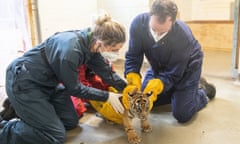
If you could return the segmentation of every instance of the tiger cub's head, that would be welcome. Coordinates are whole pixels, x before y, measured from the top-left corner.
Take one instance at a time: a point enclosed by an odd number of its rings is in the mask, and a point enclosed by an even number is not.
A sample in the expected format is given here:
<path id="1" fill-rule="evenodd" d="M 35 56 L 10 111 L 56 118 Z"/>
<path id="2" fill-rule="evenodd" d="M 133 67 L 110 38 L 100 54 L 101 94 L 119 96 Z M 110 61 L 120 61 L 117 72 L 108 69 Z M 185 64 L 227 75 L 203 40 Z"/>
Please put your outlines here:
<path id="1" fill-rule="evenodd" d="M 136 117 L 142 120 L 146 119 L 147 116 L 149 112 L 150 103 L 149 96 L 153 94 L 150 93 L 146 94 L 144 94 L 140 91 L 135 90 L 135 91 L 131 92 L 133 93 L 128 93 L 130 106 L 129 109 L 130 114 L 134 117 Z"/>

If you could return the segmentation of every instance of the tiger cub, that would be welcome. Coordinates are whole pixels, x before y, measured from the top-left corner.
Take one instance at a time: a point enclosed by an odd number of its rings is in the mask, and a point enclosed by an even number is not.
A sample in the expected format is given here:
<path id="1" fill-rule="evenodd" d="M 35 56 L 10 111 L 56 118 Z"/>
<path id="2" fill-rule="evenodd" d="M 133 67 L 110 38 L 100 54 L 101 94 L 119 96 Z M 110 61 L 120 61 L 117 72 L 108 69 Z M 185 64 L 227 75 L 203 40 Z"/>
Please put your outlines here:
<path id="1" fill-rule="evenodd" d="M 143 94 L 142 92 L 135 89 L 132 93 L 127 93 L 127 98 L 123 96 L 121 100 L 125 108 L 124 114 L 120 114 L 115 112 L 114 110 L 108 102 L 90 101 L 91 105 L 106 119 L 116 123 L 121 124 L 123 125 L 128 138 L 128 142 L 132 144 L 137 144 L 141 142 L 141 138 L 137 135 L 137 133 L 134 128 L 131 120 L 134 118 L 139 118 L 141 122 L 141 127 L 143 132 L 151 132 L 152 128 L 148 121 L 148 115 L 151 108 L 150 99 L 152 94 L 151 93 L 147 94 Z M 128 104 L 126 105 L 126 100 Z"/>
<path id="2" fill-rule="evenodd" d="M 141 142 L 141 139 L 137 134 L 131 123 L 132 118 L 139 118 L 141 123 L 141 128 L 143 132 L 151 132 L 152 130 L 152 128 L 149 122 L 148 121 L 148 117 L 150 105 L 149 96 L 152 94 L 143 94 L 142 92 L 135 90 L 133 93 L 129 94 L 129 101 L 130 103 L 129 110 L 125 110 L 123 116 L 123 124 L 125 128 L 125 130 L 127 134 L 129 143 L 133 144 L 137 144 Z"/>

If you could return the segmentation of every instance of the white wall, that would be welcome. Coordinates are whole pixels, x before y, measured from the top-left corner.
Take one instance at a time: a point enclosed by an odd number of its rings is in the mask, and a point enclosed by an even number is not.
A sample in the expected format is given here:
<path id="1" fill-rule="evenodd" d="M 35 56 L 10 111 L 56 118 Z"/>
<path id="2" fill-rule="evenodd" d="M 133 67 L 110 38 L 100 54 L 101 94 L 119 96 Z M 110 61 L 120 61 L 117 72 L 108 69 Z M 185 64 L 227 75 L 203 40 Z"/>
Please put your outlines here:
<path id="1" fill-rule="evenodd" d="M 186 1 L 178 0 L 176 2 L 178 7 L 179 15 L 179 17 L 180 19 L 185 21 L 192 20 L 192 1 L 188 0 L 186 3 Z"/>
<path id="2" fill-rule="evenodd" d="M 56 32 L 60 31 L 76 29 L 80 29 L 91 25 L 92 20 L 92 16 L 98 12 L 101 8 L 105 10 L 111 14 L 112 18 L 118 21 L 126 26 L 127 34 L 127 38 L 130 24 L 133 18 L 138 14 L 144 12 L 149 11 L 149 0 L 92 0 L 87 1 L 85 0 L 38 0 L 38 6 L 40 18 L 40 23 L 42 34 L 42 40 L 46 39 L 49 36 Z M 180 19 L 185 21 L 198 20 L 231 20 L 231 4 L 235 1 L 233 0 L 188 0 L 184 1 L 180 0 L 174 0 L 177 4 L 179 8 Z M 120 52 L 120 58 L 124 58 L 125 53 L 127 49 L 128 41 L 127 41 L 124 47 Z"/>
<path id="3" fill-rule="evenodd" d="M 235 0 L 190 0 L 192 1 L 186 0 L 188 1 L 183 1 L 179 2 L 179 6 L 180 16 L 181 19 L 186 21 L 197 20 L 232 20 L 232 5 L 234 1 Z"/>
<path id="4" fill-rule="evenodd" d="M 111 14 L 112 18 L 116 20 L 125 25 L 126 29 L 127 37 L 128 39 L 128 33 L 130 24 L 133 18 L 138 14 L 143 12 L 147 12 L 149 9 L 149 4 L 148 0 L 120 0 L 122 1 L 116 0 L 98 0 L 98 9 L 103 9 L 107 11 L 107 12 Z M 122 60 L 125 56 L 125 53 L 127 49 L 128 45 L 128 40 L 127 40 L 124 47 L 120 50 L 120 58 L 122 58 Z"/>
<path id="5" fill-rule="evenodd" d="M 56 32 L 62 31 L 69 30 L 81 29 L 90 25 L 91 23 L 91 18 L 94 13 L 96 13 L 97 7 L 97 0 L 38 0 L 38 5 L 40 21 L 41 32 L 42 36 L 42 40 L 44 40 L 51 35 Z"/>
<path id="6" fill-rule="evenodd" d="M 39 0 L 38 5 L 40 21 L 41 32 L 42 36 L 42 40 L 45 40 L 49 36 L 56 32 L 60 31 L 76 29 L 80 29 L 91 25 L 93 15 L 97 13 L 99 10 L 103 9 L 107 11 L 107 12 L 111 14 L 112 18 L 118 21 L 126 26 L 126 31 L 128 35 L 129 26 L 132 19 L 135 16 L 139 13 L 146 11 L 148 11 L 148 0 L 120 0 L 122 1 L 116 0 L 88 0 L 90 1 L 82 0 Z M 120 57 L 124 59 L 127 43 L 126 41 L 125 47 L 120 51 Z"/>
<path id="7" fill-rule="evenodd" d="M 231 6 L 231 2 L 233 2 L 233 0 L 220 0 L 222 1 L 216 0 L 201 1 L 197 0 L 199 1 L 193 1 L 193 7 L 195 10 L 193 9 L 193 13 L 192 17 L 193 19 L 204 20 L 230 20 L 231 16 L 231 12 L 230 8 Z"/>

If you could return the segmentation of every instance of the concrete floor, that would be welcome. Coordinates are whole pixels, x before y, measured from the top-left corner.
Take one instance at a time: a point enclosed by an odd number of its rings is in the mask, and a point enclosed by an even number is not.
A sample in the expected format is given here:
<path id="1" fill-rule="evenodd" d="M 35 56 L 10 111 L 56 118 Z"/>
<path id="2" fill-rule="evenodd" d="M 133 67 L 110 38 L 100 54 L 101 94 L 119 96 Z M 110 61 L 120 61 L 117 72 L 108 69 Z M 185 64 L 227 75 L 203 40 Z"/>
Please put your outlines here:
<path id="1" fill-rule="evenodd" d="M 217 89 L 216 99 L 211 102 L 193 118 L 193 120 L 185 124 L 180 124 L 172 117 L 170 105 L 161 106 L 154 109 L 149 116 L 149 120 L 154 130 L 150 133 L 141 133 L 140 127 L 138 118 L 133 120 L 133 124 L 139 134 L 142 138 L 142 144 L 216 144 L 239 144 L 240 138 L 240 84 L 237 84 L 235 80 L 231 78 L 231 53 L 219 52 L 209 52 L 205 52 L 205 57 L 203 67 L 203 76 L 207 78 L 209 82 L 214 83 Z M 110 124 L 104 121 L 102 118 L 96 117 L 95 111 L 89 110 L 79 122 L 79 127 L 73 130 L 67 132 L 67 139 L 65 144 L 127 144 L 127 138 L 122 126 Z M 123 67 L 123 63 L 120 61 L 116 61 L 114 65 L 117 72 L 122 75 Z M 6 96 L 4 93 L 4 87 L 0 87 L 0 104 Z M 149 66 L 144 64 L 143 73 L 145 68 Z"/>
<path id="2" fill-rule="evenodd" d="M 138 133 L 142 138 L 142 144 L 215 144 L 240 144 L 240 138 L 240 85 L 235 80 L 231 78 L 231 53 L 219 52 L 205 52 L 205 57 L 203 67 L 203 76 L 206 77 L 209 82 L 214 83 L 217 89 L 216 98 L 208 104 L 206 108 L 202 109 L 191 121 L 185 124 L 180 124 L 172 117 L 170 106 L 168 105 L 155 108 L 148 117 L 154 130 L 150 133 L 141 133 L 139 122 L 136 118 L 132 121 Z M 122 126 L 110 124 L 106 122 L 102 119 L 95 116 L 95 111 L 88 111 L 80 121 L 79 123 L 79 127 L 73 130 L 67 132 L 67 140 L 65 144 L 127 144 L 127 138 Z M 116 61 L 115 66 L 117 72 L 122 73 L 123 67 L 123 63 Z"/>

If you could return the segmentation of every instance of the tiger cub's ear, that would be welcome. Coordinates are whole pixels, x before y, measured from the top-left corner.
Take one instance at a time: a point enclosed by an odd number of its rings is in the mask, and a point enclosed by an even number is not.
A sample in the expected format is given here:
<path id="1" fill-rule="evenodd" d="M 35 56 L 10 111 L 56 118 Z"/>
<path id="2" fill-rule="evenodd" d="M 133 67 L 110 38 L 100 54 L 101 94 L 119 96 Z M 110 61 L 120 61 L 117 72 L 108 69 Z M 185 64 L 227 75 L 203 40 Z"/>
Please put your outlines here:
<path id="1" fill-rule="evenodd" d="M 124 107 L 125 107 L 126 110 L 129 110 L 130 108 L 130 101 L 132 97 L 137 91 L 137 90 L 136 86 L 130 85 L 126 87 L 123 92 L 122 102 Z"/>
<path id="2" fill-rule="evenodd" d="M 157 99 L 157 95 L 154 95 L 153 92 L 149 92 L 150 93 L 147 93 L 148 98 L 149 96 L 149 110 L 150 112 L 153 106 L 153 104 Z"/>
<path id="3" fill-rule="evenodd" d="M 145 94 L 149 97 L 152 96 L 153 92 L 149 92 Z"/>

